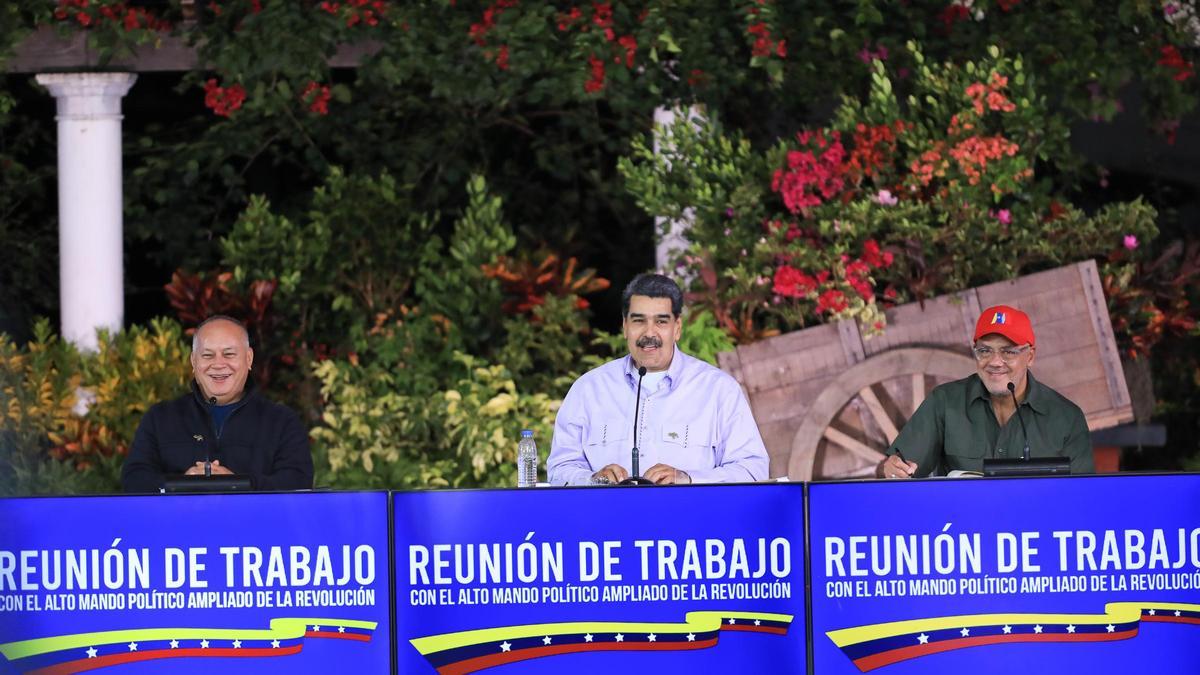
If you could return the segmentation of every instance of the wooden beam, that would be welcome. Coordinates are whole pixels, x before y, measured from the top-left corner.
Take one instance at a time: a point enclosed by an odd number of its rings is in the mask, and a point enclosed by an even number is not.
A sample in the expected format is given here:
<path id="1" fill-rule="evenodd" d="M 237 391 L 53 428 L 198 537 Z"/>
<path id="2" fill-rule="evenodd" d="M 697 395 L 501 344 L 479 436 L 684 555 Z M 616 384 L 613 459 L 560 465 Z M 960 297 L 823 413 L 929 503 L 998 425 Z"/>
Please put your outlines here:
<path id="1" fill-rule="evenodd" d="M 88 46 L 86 33 L 77 32 L 64 39 L 51 27 L 42 27 L 16 46 L 13 56 L 5 64 L 5 70 L 11 74 L 51 72 L 106 70 L 140 72 L 187 72 L 201 67 L 196 48 L 188 45 L 183 37 L 175 35 L 165 36 L 156 43 L 137 46 L 133 57 L 113 58 L 109 63 L 102 65 L 97 52 Z M 353 68 L 382 49 L 382 44 L 374 40 L 340 45 L 328 61 L 329 66 L 335 68 Z"/>

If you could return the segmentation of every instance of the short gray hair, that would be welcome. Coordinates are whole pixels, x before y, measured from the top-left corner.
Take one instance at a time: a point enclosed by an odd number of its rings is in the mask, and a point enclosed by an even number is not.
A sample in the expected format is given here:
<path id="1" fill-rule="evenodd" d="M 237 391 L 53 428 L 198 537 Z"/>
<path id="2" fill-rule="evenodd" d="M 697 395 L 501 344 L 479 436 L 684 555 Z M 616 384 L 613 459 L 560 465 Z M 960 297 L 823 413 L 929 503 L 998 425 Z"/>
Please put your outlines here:
<path id="1" fill-rule="evenodd" d="M 193 334 L 192 347 L 193 352 L 197 351 L 199 347 L 199 334 L 201 329 L 208 324 L 219 321 L 223 321 L 231 323 L 238 327 L 245 337 L 245 347 L 250 348 L 250 340 L 248 331 L 242 322 L 230 316 L 222 314 L 217 314 L 210 316 L 202 321 L 196 328 Z"/>

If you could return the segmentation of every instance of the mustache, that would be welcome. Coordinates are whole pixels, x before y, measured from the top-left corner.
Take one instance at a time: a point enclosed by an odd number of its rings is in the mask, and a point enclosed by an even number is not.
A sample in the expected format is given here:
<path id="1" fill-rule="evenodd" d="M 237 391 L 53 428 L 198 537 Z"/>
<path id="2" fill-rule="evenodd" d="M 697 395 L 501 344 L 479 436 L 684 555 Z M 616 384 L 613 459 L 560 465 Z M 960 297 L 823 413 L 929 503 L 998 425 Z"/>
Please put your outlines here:
<path id="1" fill-rule="evenodd" d="M 660 348 L 662 347 L 662 339 L 654 336 L 643 336 L 636 341 L 635 344 L 638 348 L 645 348 L 649 347 Z"/>

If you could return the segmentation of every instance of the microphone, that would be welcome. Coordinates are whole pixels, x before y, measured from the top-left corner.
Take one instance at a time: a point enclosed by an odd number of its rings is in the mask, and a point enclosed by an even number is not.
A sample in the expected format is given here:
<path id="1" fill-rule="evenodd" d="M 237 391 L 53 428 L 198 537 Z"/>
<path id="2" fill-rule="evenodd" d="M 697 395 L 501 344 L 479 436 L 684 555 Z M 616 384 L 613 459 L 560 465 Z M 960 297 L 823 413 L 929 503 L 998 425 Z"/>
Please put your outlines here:
<path id="1" fill-rule="evenodd" d="M 1020 406 L 1015 394 L 1015 384 L 1010 381 L 1007 386 L 1014 403 L 1016 410 L 1015 411 L 1021 425 L 1025 443 L 1022 455 L 1022 460 L 1026 462 L 1030 461 L 1030 454 L 1029 441 L 1027 433 L 1027 429 L 1023 422 L 1023 418 L 1020 412 Z"/>
<path id="2" fill-rule="evenodd" d="M 204 474 L 206 478 L 211 478 L 212 472 L 212 466 L 210 456 L 210 449 L 209 444 L 205 443 L 206 456 L 204 470 Z M 209 405 L 216 406 L 217 402 L 217 398 L 213 396 L 208 399 Z"/>
<path id="3" fill-rule="evenodd" d="M 631 475 L 619 483 L 622 485 L 633 485 L 654 484 L 649 480 L 641 477 L 639 468 L 640 454 L 638 446 L 638 416 L 640 408 L 640 393 L 643 379 L 647 371 L 646 366 L 639 366 L 638 371 L 638 382 L 636 392 L 635 410 L 633 431 L 633 435 L 634 442 L 631 457 Z"/>

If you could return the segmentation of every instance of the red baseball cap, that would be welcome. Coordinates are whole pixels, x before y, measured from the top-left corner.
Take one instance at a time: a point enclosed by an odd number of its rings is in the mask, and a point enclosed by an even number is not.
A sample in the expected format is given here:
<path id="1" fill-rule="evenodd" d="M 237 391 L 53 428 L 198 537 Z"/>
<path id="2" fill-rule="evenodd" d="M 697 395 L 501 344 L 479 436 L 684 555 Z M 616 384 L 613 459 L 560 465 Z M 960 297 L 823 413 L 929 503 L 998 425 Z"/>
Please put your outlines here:
<path id="1" fill-rule="evenodd" d="M 1005 337 L 1018 345 L 1029 344 L 1035 347 L 1035 335 L 1028 315 L 1021 311 L 1012 307 L 1004 305 L 997 305 L 983 311 L 978 320 L 973 341 L 977 341 L 982 337 L 989 334 L 997 334 Z"/>

